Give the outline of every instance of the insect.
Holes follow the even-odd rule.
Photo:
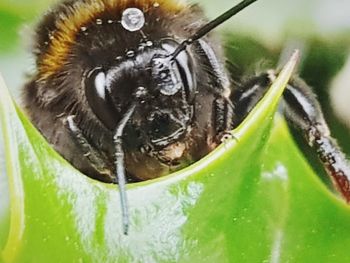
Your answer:
[[[273,71],[253,77],[238,87],[230,79],[224,65],[225,58],[212,30],[257,0],[245,0],[210,22],[204,16],[200,7],[175,0],[66,0],[47,13],[37,28],[37,38],[35,51],[37,70],[24,89],[25,108],[34,124],[61,155],[84,174],[104,182],[119,184],[122,206],[124,234],[128,232],[128,210],[125,189],[126,182],[142,181],[162,176],[198,160],[217,147],[226,133],[239,125],[264,94],[275,77]],[[284,94],[286,119],[303,133],[308,144],[314,148],[335,186],[348,202],[350,201],[350,168],[345,156],[331,137],[319,105],[311,90],[302,80],[294,77],[289,83]]]

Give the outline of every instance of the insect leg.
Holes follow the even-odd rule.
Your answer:
[[[213,122],[215,129],[216,134],[220,137],[226,132],[232,130],[233,126],[234,112],[234,108],[232,104],[227,100],[225,98],[219,97],[215,99],[214,104],[214,110],[213,114],[214,118]]]
[[[346,201],[350,204],[350,164],[346,157],[330,134],[329,128],[325,120],[319,104],[314,94],[309,86],[303,81],[297,77],[293,77],[289,82],[283,95],[284,103],[284,114],[288,122],[302,132],[309,145],[314,149],[336,188],[343,196]],[[251,79],[246,83],[236,92],[232,94],[231,99],[235,106],[235,112],[237,119],[234,120],[234,126],[239,125],[265,93],[270,85],[274,76],[270,74],[266,73]]]
[[[233,129],[234,111],[234,106],[231,102],[229,95],[231,91],[230,88],[231,84],[227,73],[225,70],[224,65],[218,59],[213,48],[205,41],[200,39],[195,43],[195,47],[196,47],[202,59],[204,65],[211,77],[212,92],[215,94],[215,98],[213,108],[213,125],[215,132],[217,138],[222,138],[223,135]]]
[[[78,147],[82,152],[84,157],[88,159],[89,162],[98,173],[107,177],[109,181],[113,181],[114,179],[112,178],[110,170],[102,155],[98,152],[95,149],[88,141],[74,120],[74,116],[68,116],[66,119],[66,125],[69,132],[73,141],[80,147]]]
[[[234,106],[235,112],[235,117],[233,121],[233,128],[237,127],[246,117],[249,113],[256,105],[266,92],[271,83],[271,77],[267,72],[258,76],[252,77],[241,86],[232,93],[230,98]]]
[[[326,123],[319,104],[316,99],[309,86],[299,78],[293,78],[289,83],[284,93],[284,97],[285,105],[284,110],[287,120],[298,129],[302,131],[304,136],[308,143],[316,152],[326,171],[331,178],[336,188],[343,196],[348,203],[350,203],[350,164],[345,155],[340,149],[336,141],[331,137],[329,129]]]

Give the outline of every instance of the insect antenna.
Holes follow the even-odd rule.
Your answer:
[[[127,235],[129,227],[129,214],[127,198],[126,191],[126,178],[125,174],[124,153],[122,143],[123,143],[122,138],[125,126],[130,119],[135,109],[136,105],[134,102],[130,107],[124,115],[116,128],[116,132],[114,136],[114,141],[116,150],[115,155],[115,162],[116,168],[117,182],[119,186],[120,199],[121,203],[122,215],[122,225],[124,234]]]
[[[174,59],[189,45],[190,45],[195,41],[201,38],[218,26],[226,21],[253,3],[257,1],[258,0],[244,0],[224,13],[213,20],[209,22],[198,30],[197,32],[187,39],[182,42],[173,53],[171,56],[173,60]]]

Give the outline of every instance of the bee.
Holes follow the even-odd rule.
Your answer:
[[[88,176],[107,183],[117,183],[120,189],[124,234],[128,232],[128,211],[125,183],[142,181],[163,176],[197,161],[217,147],[225,135],[240,124],[265,93],[275,77],[275,73],[271,71],[253,77],[239,85],[230,80],[221,44],[212,30],[257,0],[244,0],[212,21],[207,21],[200,6],[174,0],[65,0],[45,15],[36,30],[36,44],[34,52],[36,59],[36,71],[23,89],[25,109],[33,123],[60,154],[75,167]],[[284,112],[287,120],[302,132],[308,144],[314,149],[325,169],[346,201],[350,201],[350,167],[344,155],[331,135],[315,96],[308,85],[295,76],[290,80],[283,97],[285,103]]]

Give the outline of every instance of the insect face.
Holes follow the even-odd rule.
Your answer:
[[[107,129],[114,131],[123,114],[136,100],[136,108],[129,122],[125,139],[126,147],[137,151],[141,150],[150,154],[154,154],[186,137],[190,131],[194,115],[194,97],[196,89],[195,73],[193,69],[193,60],[187,51],[183,51],[173,60],[171,54],[179,45],[175,40],[165,39],[140,52],[136,52],[108,68],[95,68],[86,73],[84,79],[85,94],[89,105],[96,116]]]
[[[125,146],[131,152],[142,152],[158,159],[166,163],[166,159],[173,164],[186,152],[183,144],[179,147],[175,147],[177,152],[174,156],[165,158],[166,153],[172,148],[174,143],[178,145],[181,140],[185,139],[191,130],[194,120],[194,98],[196,90],[196,74],[193,69],[193,59],[187,51],[183,51],[173,60],[171,54],[180,45],[174,40],[166,39],[157,43],[153,43],[152,47],[142,48],[141,51],[130,54],[109,67],[100,67],[88,70],[83,79],[84,90],[88,105],[104,127],[113,132],[123,115],[131,105],[135,104],[135,109],[126,127]],[[141,42],[141,46],[148,45]]]

